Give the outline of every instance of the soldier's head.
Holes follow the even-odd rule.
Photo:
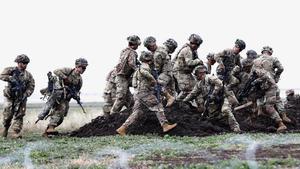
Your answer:
[[[251,59],[245,58],[247,59],[243,59],[242,62],[242,67],[243,71],[247,72],[248,73],[252,72],[251,71],[251,69],[253,65],[253,60]]]
[[[194,74],[197,78],[199,80],[203,80],[208,72],[206,66],[202,65],[198,66],[194,69]]]
[[[262,49],[261,53],[263,54],[272,55],[273,53],[273,49],[269,46],[264,46]]]
[[[88,67],[88,62],[87,60],[83,58],[78,58],[80,59],[76,59],[75,64],[75,72],[78,74],[83,74],[86,69],[87,65]]]
[[[202,38],[200,36],[196,34],[191,34],[188,40],[189,40],[190,44],[189,42],[191,48],[193,49],[191,50],[197,50],[199,47],[203,42]]]
[[[215,61],[214,56],[216,54],[212,53],[209,53],[206,58],[207,58],[207,60],[208,64],[213,65],[216,63],[216,59]]]
[[[127,36],[128,45],[129,47],[135,50],[136,50],[141,43],[140,38],[136,35],[132,35],[128,37]]]
[[[294,90],[292,89],[288,89],[290,90],[286,90],[285,94],[286,92],[286,96],[293,96],[294,94]]]
[[[164,45],[167,47],[169,55],[170,54],[171,54],[176,50],[177,46],[178,46],[176,41],[175,40],[170,38],[171,39],[166,40],[163,44]]]
[[[153,52],[157,49],[156,40],[153,36],[148,36],[150,37],[145,38],[144,43],[143,43],[146,48],[150,51]]]
[[[239,53],[246,48],[246,44],[243,40],[239,39],[238,38],[235,42],[235,45],[233,49],[235,54],[238,54]]]
[[[247,58],[248,59],[249,59],[253,60],[257,58],[258,56],[257,57],[257,52],[253,50],[249,50],[246,52]]]
[[[148,51],[142,51],[140,56],[139,60],[144,63],[152,64],[153,60],[153,53]]]
[[[27,65],[30,61],[29,57],[27,55],[23,54],[19,55],[18,55],[15,60],[15,62],[18,64],[18,68],[21,70],[25,70],[27,67]]]

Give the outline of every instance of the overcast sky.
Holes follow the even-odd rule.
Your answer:
[[[93,0],[28,0],[24,1],[11,0],[0,2],[0,19],[1,23],[0,30],[0,71],[9,66],[15,66],[14,59],[19,54],[27,54],[31,60],[27,69],[32,73],[36,81],[36,90],[28,102],[37,102],[40,95],[39,90],[47,84],[46,73],[57,68],[66,67],[73,67],[76,58],[84,57],[89,61],[89,65],[83,76],[82,101],[102,101],[102,94],[105,84],[105,75],[116,65],[121,50],[127,46],[126,37],[132,34],[136,34],[142,39],[150,35],[155,36],[159,45],[169,38],[173,38],[179,43],[179,48],[184,44],[191,33],[197,33],[205,40],[198,50],[199,56],[204,59],[209,52],[218,52],[226,48],[232,48],[236,38],[243,39],[247,45],[246,49],[240,54],[244,57],[247,50],[253,49],[260,53],[262,46],[267,45],[273,47],[274,55],[279,58],[285,68],[285,70],[279,83],[279,88],[299,88],[300,80],[298,73],[299,61],[298,51],[300,36],[299,18],[300,14],[298,0],[285,1],[281,0],[250,0],[246,1],[236,0],[209,0],[205,1],[195,0],[154,0],[150,1],[140,0],[111,0],[107,1]],[[2,103],[2,90],[6,84],[2,82],[0,83]],[[146,48],[140,46],[138,53]]]

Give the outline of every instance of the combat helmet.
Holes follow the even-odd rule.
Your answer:
[[[23,54],[19,55],[18,55],[15,60],[16,63],[21,63],[28,64],[30,61],[29,57],[27,55]]]
[[[147,51],[142,51],[139,59],[142,63],[143,62],[153,61],[153,54],[151,52]]]
[[[140,45],[141,43],[140,38],[136,35],[132,35],[128,37],[127,36],[127,40],[130,44],[135,45]]]
[[[169,53],[173,53],[176,49],[178,45],[176,41],[173,39],[170,38],[166,40],[163,44],[164,45],[168,48],[169,52]]]
[[[195,34],[191,34],[188,40],[193,43],[197,44],[199,47],[203,42],[203,41],[201,37],[199,35]]]
[[[246,44],[243,40],[239,39],[238,38],[235,42],[235,46],[236,44],[238,48],[239,46],[240,51],[244,50],[246,48]]]
[[[75,64],[77,66],[84,66],[84,67],[88,66],[88,61],[87,60],[83,58],[78,58],[80,59],[76,59]]]
[[[269,52],[272,56],[273,52],[273,49],[269,46],[264,46],[262,49],[261,53],[263,53],[265,51]]]
[[[156,43],[156,39],[152,36],[147,37],[144,41],[143,44],[146,48],[147,48],[152,45]]]

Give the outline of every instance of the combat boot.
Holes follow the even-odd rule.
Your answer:
[[[49,125],[46,130],[45,133],[47,133],[47,135],[55,135],[59,133],[56,131],[54,126],[50,125]]]
[[[162,129],[163,127],[163,132],[167,132],[171,130],[177,126],[177,123],[171,124],[171,125],[166,123],[164,125],[163,123]]]
[[[7,137],[8,133],[8,130],[9,128],[4,127],[2,134],[3,137]]]
[[[125,136],[126,134],[126,127],[122,125],[122,126],[117,129],[116,132],[120,134],[121,136]]]
[[[167,100],[166,108],[167,107],[169,107],[174,103],[175,99],[170,93],[166,91],[164,94]]]
[[[12,136],[10,136],[14,139],[18,139],[22,138],[22,136],[20,132],[13,131]]]
[[[237,126],[233,128],[233,132],[236,133],[240,133],[241,131],[239,127],[240,126]]]
[[[283,122],[287,123],[291,123],[291,121],[287,116],[286,112],[283,112],[282,114],[282,118]]]
[[[279,121],[278,124],[277,132],[282,132],[286,130],[287,128],[283,122],[281,121]]]

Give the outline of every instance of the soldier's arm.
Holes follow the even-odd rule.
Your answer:
[[[214,59],[218,64],[223,65],[225,65],[223,63],[223,59],[226,54],[226,50],[224,50],[214,55]]]
[[[242,68],[241,60],[241,56],[238,54],[236,57],[236,64],[235,62],[236,66],[237,66],[241,68]]]
[[[134,51],[130,51],[128,55],[129,55],[128,58],[127,63],[128,61],[128,66],[135,70],[137,67],[137,58],[138,56],[136,52]]]
[[[62,69],[57,69],[52,72],[61,79],[65,79],[69,76],[68,75],[70,72],[71,71],[70,68],[60,68]]]
[[[273,65],[273,68],[276,69],[275,76],[275,78],[278,78],[279,80],[280,76],[284,70],[284,69],[280,61],[279,61],[276,57]]]
[[[143,76],[149,80],[152,81],[156,81],[156,80],[152,74],[150,73],[150,69],[148,69],[141,67],[139,71],[141,74]]]
[[[29,84],[28,82],[27,88],[25,92],[25,93],[27,97],[31,96],[34,91],[35,87],[35,81],[32,75],[30,75],[32,74],[28,72],[29,76],[28,74],[29,80]]]
[[[202,64],[203,64],[203,61],[198,58],[197,59],[193,59],[193,54],[191,50],[188,50],[186,49],[181,51],[183,52],[182,54],[185,59],[186,65],[192,67]]]
[[[161,70],[161,68],[163,64],[163,55],[162,57],[163,53],[159,52],[155,52],[154,55],[154,63],[155,67],[157,70]]]
[[[7,67],[9,68],[5,68],[0,75],[0,80],[7,81],[5,82],[11,81],[12,77],[12,73],[13,69],[12,67]]]
[[[199,95],[200,92],[201,94],[201,81],[197,82],[198,83],[194,86],[193,90],[182,100],[185,102],[193,100],[195,97]]]
[[[223,87],[222,81],[218,78],[214,76],[212,76],[208,79],[210,79],[210,83],[214,86],[214,91],[213,89],[212,95],[214,95],[214,96],[218,94],[221,90]]]

